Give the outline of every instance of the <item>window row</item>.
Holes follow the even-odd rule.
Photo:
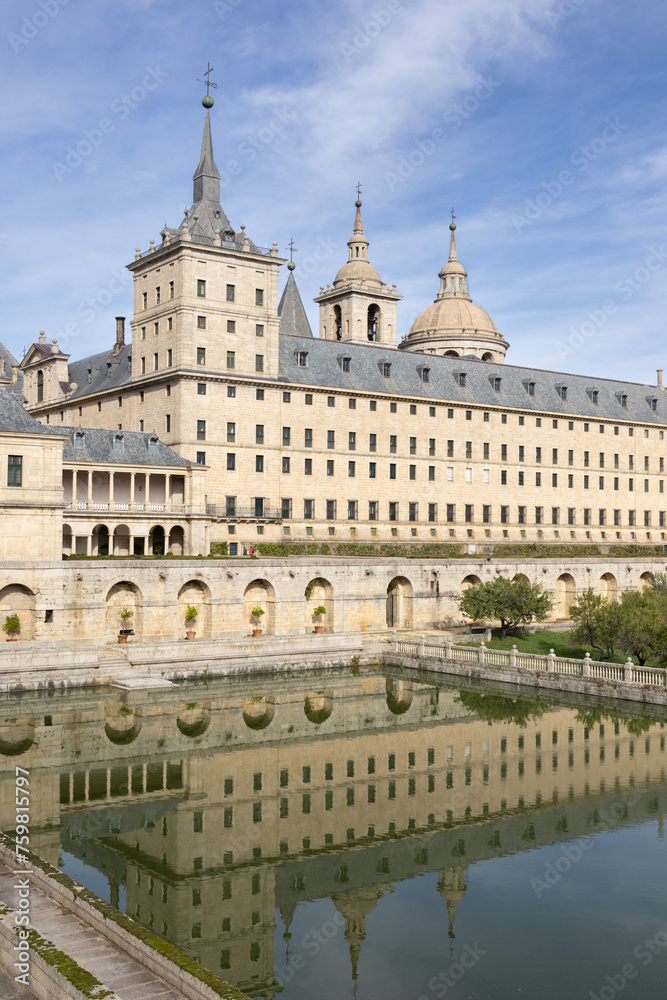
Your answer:
[[[197,279],[196,284],[196,294],[198,298],[207,298],[207,283],[205,279]],[[233,284],[226,284],[225,293],[225,300],[228,302],[236,302],[236,286]],[[254,303],[257,306],[264,306],[264,289],[260,288],[255,288]],[[162,304],[162,286],[156,286],[154,293],[155,300],[154,303],[157,307]],[[174,281],[170,281],[168,287],[168,299],[172,301],[175,297],[175,285]],[[148,309],[148,291],[142,292],[142,303],[143,309]]]

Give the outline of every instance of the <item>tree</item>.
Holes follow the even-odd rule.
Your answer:
[[[621,622],[619,632],[619,646],[630,655],[636,657],[640,665],[644,665],[649,657],[653,657],[657,662],[664,662],[667,655],[667,597],[658,591],[646,590],[642,592],[636,591],[628,591],[623,593],[621,601]]]
[[[475,620],[499,621],[501,626],[501,636],[504,637],[509,629],[520,624],[528,624],[534,620],[543,620],[548,617],[553,608],[553,599],[537,582],[532,584],[523,578],[516,576],[510,580],[501,576],[475,587],[470,587],[455,599],[461,612],[465,617]]]
[[[623,616],[621,606],[616,602],[609,603],[600,596],[595,594],[591,587],[579,596],[570,608],[570,617],[576,624],[569,634],[569,641],[576,646],[582,646],[598,650],[604,660],[613,657],[619,640]]]

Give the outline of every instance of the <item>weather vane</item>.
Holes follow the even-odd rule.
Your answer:
[[[362,183],[358,182],[356,187],[357,193],[357,200],[360,200],[361,192],[361,184]]]
[[[290,252],[290,261],[288,265],[288,270],[294,270],[296,266],[293,261],[293,253],[298,251],[294,244],[293,236],[291,237],[290,242],[287,248]]]
[[[202,105],[208,109],[213,106],[214,102],[209,92],[209,88],[217,89],[217,83],[210,81],[210,75],[213,70],[209,62],[207,65],[207,70],[203,75],[205,79],[198,78],[198,82],[205,83],[207,89],[206,96],[202,100]]]
[[[451,212],[452,224],[455,224],[455,219],[456,217],[454,212],[454,208],[452,208]]]

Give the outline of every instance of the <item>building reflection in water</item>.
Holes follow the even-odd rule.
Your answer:
[[[456,687],[451,682],[364,668],[339,672],[220,680],[150,692],[86,691],[5,696],[0,729],[0,766],[9,774],[17,763],[31,771],[33,846],[55,865],[67,851],[105,876],[111,901],[182,950],[250,994],[270,998],[280,991],[281,969],[273,967],[277,912],[284,926],[280,963],[289,963],[292,916],[301,901],[331,899],[349,946],[351,978],[357,981],[366,933],[366,919],[393,885],[427,872],[437,873],[437,890],[447,908],[450,941],[454,940],[456,908],[466,896],[466,870],[471,863],[584,835],[613,824],[662,813],[665,802],[665,732],[660,709],[636,722],[637,708],[620,702],[597,709],[582,700],[537,701],[506,688]],[[12,782],[2,781],[0,797],[1,828],[11,830],[14,811]]]

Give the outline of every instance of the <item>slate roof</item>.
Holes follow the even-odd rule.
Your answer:
[[[294,276],[294,272],[290,269],[288,279],[279,302],[278,311],[280,318],[279,331],[281,335],[293,335],[313,338],[312,332]]]
[[[40,430],[67,435],[64,446],[63,461],[70,462],[101,463],[119,465],[166,466],[185,468],[192,464],[177,454],[150,432],[122,431],[114,431],[100,428],[44,426],[40,425]],[[74,437],[76,433],[84,433],[85,448],[74,448]],[[123,451],[113,451],[113,438],[119,435],[123,437]],[[149,451],[149,438],[157,438],[157,449],[155,453]]]
[[[47,428],[32,417],[26,410],[24,406],[24,399],[18,383],[13,385],[0,387],[0,432],[44,434],[51,432],[56,432],[56,428]]]
[[[5,346],[5,345],[0,342],[0,353],[3,358],[3,365],[0,365],[0,379],[8,379],[10,382],[12,378],[12,367],[18,367],[19,363],[17,360]]]
[[[77,383],[78,389],[70,395],[70,400],[93,393],[106,391],[124,386],[130,383],[131,379],[129,365],[129,359],[131,355],[131,345],[125,344],[114,358],[112,349],[74,362],[69,362],[69,371],[70,383]],[[89,382],[89,368],[91,369]]]
[[[659,425],[667,424],[667,394],[654,386],[480,361],[472,358],[454,358],[401,350],[371,344],[367,346],[306,337],[280,337],[280,380],[303,385],[374,394],[393,394],[417,399],[513,409],[596,420],[628,421]],[[308,351],[308,367],[299,367],[297,354],[301,351]],[[429,380],[425,383],[421,380],[419,368],[429,367]],[[342,371],[342,357],[350,357],[350,372]],[[390,377],[383,377],[382,362],[391,363]],[[459,386],[456,375],[463,372],[467,375],[465,387]],[[557,387],[567,387],[566,399],[561,398]],[[529,382],[535,382],[535,395],[528,395]],[[499,391],[493,388],[494,377],[501,378]],[[657,398],[657,411],[652,411],[650,401]],[[627,407],[622,407],[620,398],[627,396]],[[592,392],[597,391],[597,403],[593,403]]]

